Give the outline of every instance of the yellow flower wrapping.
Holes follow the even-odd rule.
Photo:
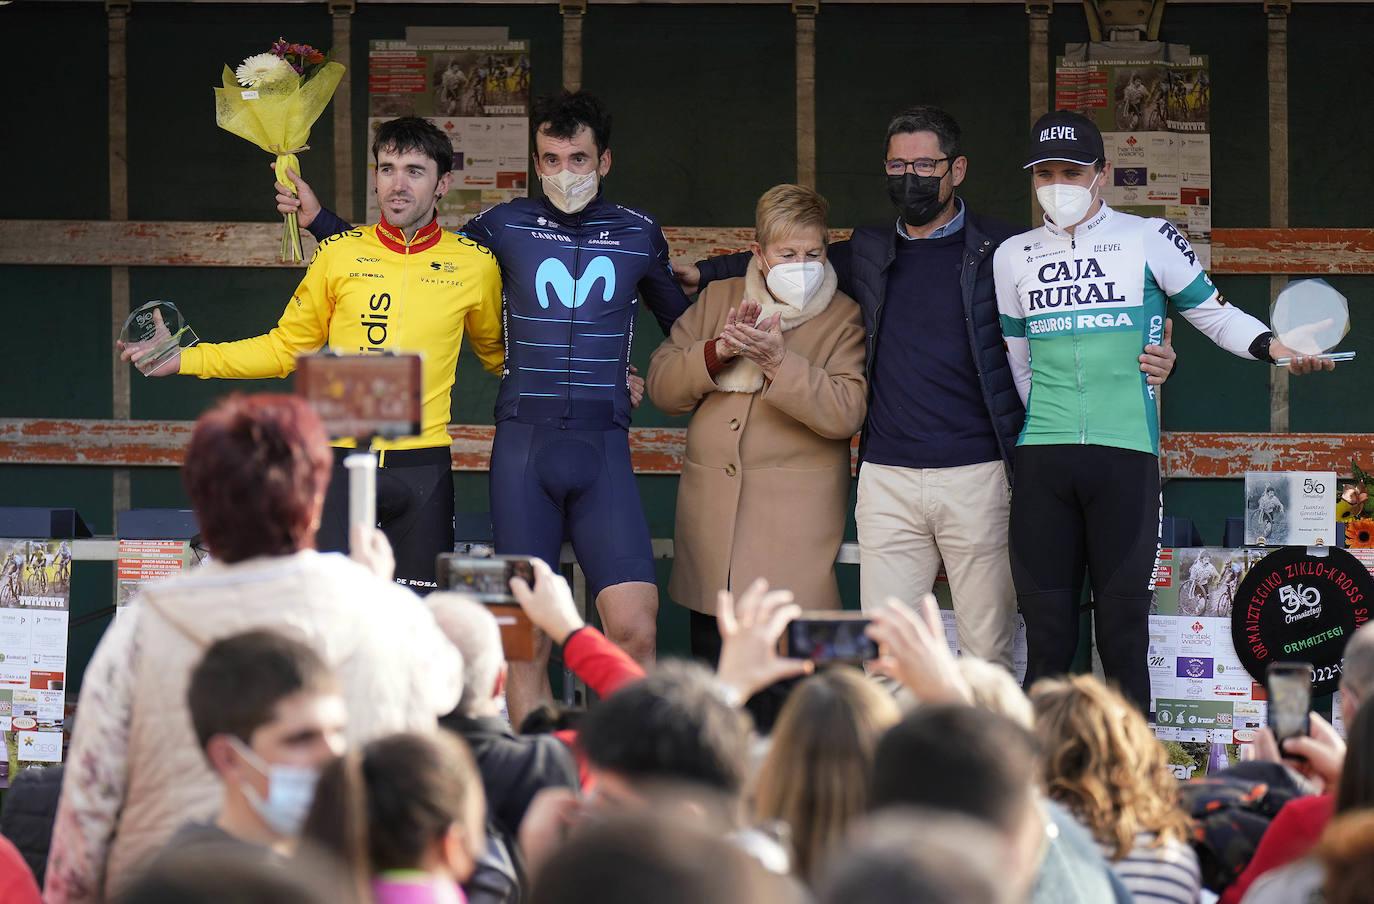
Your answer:
[[[311,128],[329,102],[345,70],[342,64],[331,62],[321,67],[309,81],[302,83],[298,77],[274,80],[248,89],[240,85],[228,65],[223,69],[223,87],[215,88],[217,125],[276,156],[275,167],[278,180],[295,190],[295,185],[286,172],[288,168],[300,171],[297,153],[307,148]],[[300,261],[301,257],[294,215],[288,215],[283,245],[283,261]]]

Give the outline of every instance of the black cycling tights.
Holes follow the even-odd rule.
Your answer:
[[[1025,681],[1027,689],[1036,679],[1068,672],[1079,643],[1079,610],[1085,567],[1092,590],[1096,644],[1106,674],[1143,712],[1149,707],[1150,691],[1147,659],[1149,610],[1159,544],[1162,501],[1157,457],[1149,453],[1095,445],[1022,445],[1016,451],[1010,519],[1010,559],[1019,605],[1027,624],[1028,666]]]

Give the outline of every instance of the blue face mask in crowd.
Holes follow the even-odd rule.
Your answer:
[[[284,837],[298,837],[311,807],[321,770],[317,767],[267,763],[255,752],[239,739],[231,736],[231,741],[235,749],[252,768],[268,780],[268,792],[265,799],[251,785],[241,784],[240,790],[261,819],[277,834]]]

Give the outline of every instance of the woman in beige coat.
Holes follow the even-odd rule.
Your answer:
[[[836,274],[825,258],[825,201],[818,193],[797,185],[778,185],[764,194],[757,205],[754,259],[746,276],[711,283],[675,324],[668,339],[653,353],[647,377],[647,391],[654,404],[669,415],[691,414],[677,504],[670,596],[692,612],[693,652],[700,656],[714,654],[716,594],[723,587],[737,593],[758,577],[794,592],[797,602],[807,609],[834,609],[841,605],[833,570],[844,527],[850,487],[850,439],[863,423],[866,407],[864,332],[857,303],[836,290]]]

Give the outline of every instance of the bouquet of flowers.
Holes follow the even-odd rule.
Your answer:
[[[1371,489],[1374,489],[1374,477],[1362,470],[1352,458],[1352,473],[1354,482],[1343,487],[1336,504],[1337,520],[1346,524],[1346,534],[1347,546],[1355,548],[1365,548],[1374,547],[1374,513],[1370,511],[1369,499]]]
[[[223,87],[215,88],[217,125],[276,156],[275,168],[278,180],[295,189],[287,168],[300,172],[297,153],[307,149],[310,129],[329,102],[344,72],[344,67],[308,45],[294,44],[279,38],[267,52],[249,57],[233,71],[226,65],[223,71]],[[298,262],[303,259],[295,213],[286,214],[281,257],[283,262]]]

